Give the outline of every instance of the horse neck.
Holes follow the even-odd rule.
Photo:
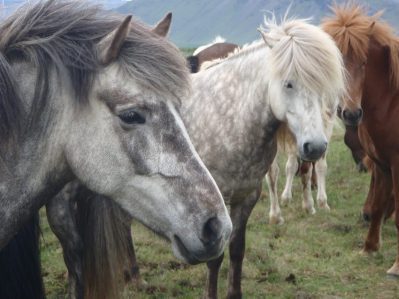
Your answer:
[[[387,48],[383,47],[371,39],[368,55],[363,93],[362,100],[362,107],[364,111],[364,116],[366,119],[371,116],[377,116],[376,109],[384,113],[387,113],[390,105],[386,102],[391,100],[393,96],[397,91],[397,88],[391,87],[390,70],[390,64],[389,51]]]
[[[67,182],[72,179],[72,175],[66,170],[66,166],[61,163],[55,161],[56,157],[50,152],[44,149],[49,145],[45,144],[38,146],[33,145],[39,141],[25,140],[25,141],[15,149],[14,154],[5,155],[0,164],[0,250],[19,229],[30,216],[49,200],[58,193]],[[15,157],[11,164],[8,157]]]
[[[269,51],[267,47],[258,47],[245,53],[239,53],[193,76],[194,93],[186,107],[194,106],[209,107],[214,107],[214,112],[223,116],[227,114],[239,114],[244,121],[247,118],[260,111],[270,111],[270,106],[267,94],[269,75],[268,55]]]
[[[236,179],[250,168],[252,177],[246,176],[246,180],[258,180],[264,173],[263,166],[267,164],[268,155],[273,155],[275,148],[274,137],[280,123],[273,114],[268,99],[268,79],[267,50],[263,48],[238,58],[229,59],[204,71],[192,75],[193,87],[193,94],[191,98],[184,102],[181,111],[183,120],[186,126],[192,141],[201,158],[210,170],[222,192],[231,188],[236,189],[241,187],[233,183],[229,175],[233,173],[237,174]]]
[[[54,101],[48,101],[55,105],[46,105],[43,110],[38,122],[30,126],[17,137],[15,142],[1,149],[0,162],[0,248],[12,236],[28,217],[61,189],[63,185],[72,179],[62,155],[61,146],[61,134],[55,133],[60,131],[60,127],[56,128],[52,119],[61,119],[60,115],[53,112],[59,109],[54,98]],[[20,87],[26,110],[32,107],[33,93],[28,76],[16,76],[27,79]],[[27,114],[20,120],[25,126],[29,123]]]

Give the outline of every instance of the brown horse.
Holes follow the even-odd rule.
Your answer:
[[[369,197],[371,201],[371,222],[364,248],[365,252],[377,251],[380,245],[380,231],[383,218],[392,201],[392,194],[395,202],[395,223],[399,232],[399,120],[397,116],[399,112],[399,40],[393,33],[393,29],[387,24],[379,20],[381,13],[369,17],[361,6],[351,4],[332,8],[335,15],[323,22],[324,29],[333,37],[344,56],[345,62],[349,77],[349,85],[348,97],[344,99],[344,107],[342,107],[342,118],[348,125],[358,125],[358,133],[361,144],[367,154],[373,161],[371,189],[369,191]],[[388,270],[388,274],[399,276],[399,250],[394,265]]]
[[[210,61],[227,57],[227,56],[240,46],[232,43],[221,42],[217,42],[219,43],[214,43],[210,45],[204,49],[194,55],[187,57],[187,60],[191,73],[195,73],[200,70],[201,66],[204,62]]]

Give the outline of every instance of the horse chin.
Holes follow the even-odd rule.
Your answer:
[[[189,250],[181,239],[181,238],[174,234],[172,241],[172,248],[175,256],[182,261],[191,265],[194,265],[205,262],[215,259],[220,256],[223,252],[224,248],[224,243],[225,237],[221,236],[221,237],[200,249],[194,252]]]
[[[304,162],[315,162],[320,159],[323,155],[324,153],[320,155],[311,155],[313,156],[306,155],[302,152],[300,152],[300,159]]]
[[[358,126],[360,123],[361,122],[361,118],[357,120],[349,120],[342,118],[342,120],[345,126],[354,127]]]
[[[172,245],[173,251],[175,256],[182,261],[191,265],[195,265],[200,263],[202,262],[193,255],[186,247],[180,238],[176,235],[173,236]]]

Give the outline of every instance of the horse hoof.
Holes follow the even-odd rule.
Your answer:
[[[286,206],[291,203],[292,199],[293,198],[286,197],[282,197],[281,200],[281,204],[282,206]]]
[[[375,257],[377,254],[378,253],[377,250],[366,250],[364,247],[363,249],[359,251],[359,255],[363,257]]]
[[[399,265],[396,261],[393,266],[387,271],[387,275],[389,278],[399,280]]]
[[[311,207],[303,206],[303,208],[309,215],[313,215],[317,212],[316,211],[314,207]]]
[[[312,208],[307,210],[307,211],[310,215],[314,215],[316,212],[315,208],[313,206]]]
[[[284,224],[284,218],[281,216],[270,216],[269,220],[269,224],[274,225],[280,225]]]
[[[319,202],[318,206],[319,208],[320,209],[321,209],[328,212],[331,210],[329,206],[326,202]]]

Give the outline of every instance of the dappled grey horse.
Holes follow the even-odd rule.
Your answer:
[[[282,123],[286,123],[294,135],[297,142],[299,156],[304,160],[315,161],[323,155],[327,147],[327,140],[323,130],[322,114],[336,110],[339,97],[344,91],[344,72],[341,54],[330,37],[317,27],[300,20],[287,20],[278,26],[273,19],[265,23],[265,28],[261,30],[262,40],[256,42],[224,60],[215,62],[197,74],[192,75],[193,94],[188,101],[183,102],[181,109],[182,117],[192,140],[198,152],[212,174],[221,190],[225,200],[230,205],[233,224],[233,231],[230,241],[230,262],[228,298],[238,298],[242,296],[241,285],[242,264],[245,248],[245,233],[247,221],[260,195],[262,181],[276,154],[276,133]],[[207,283],[206,298],[216,298],[218,272],[224,255],[208,263],[209,272]]]
[[[0,150],[0,249],[16,233],[32,213],[48,201],[68,182],[75,178],[95,192],[105,195],[120,205],[129,215],[171,241],[175,255],[185,261],[195,263],[209,260],[220,255],[231,232],[231,222],[219,190],[191,143],[178,111],[189,91],[188,76],[184,59],[175,47],[129,17],[122,21],[120,17],[84,2],[54,0],[25,5],[0,25],[0,135],[2,140]]]
[[[260,195],[262,180],[269,168],[276,153],[276,132],[282,123],[286,123],[297,140],[298,152],[302,160],[315,161],[323,155],[327,147],[327,140],[323,130],[322,113],[326,111],[335,111],[339,97],[344,89],[344,73],[341,55],[332,40],[319,28],[300,20],[287,20],[278,26],[273,19],[265,22],[265,28],[261,30],[262,40],[243,48],[240,52],[223,60],[192,76],[194,94],[182,107],[182,117],[192,140],[199,154],[215,179],[226,201],[230,206],[230,213],[233,223],[233,231],[230,241],[230,261],[228,298],[238,298],[242,297],[241,284],[242,262],[244,257],[246,224],[253,208]],[[216,298],[218,272],[224,255],[207,264],[209,269],[206,294],[207,298]]]

